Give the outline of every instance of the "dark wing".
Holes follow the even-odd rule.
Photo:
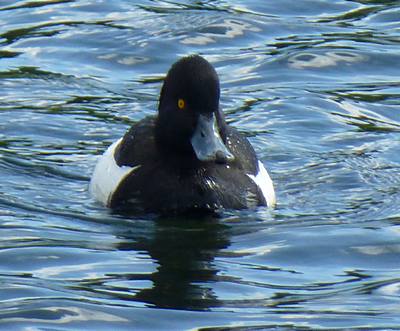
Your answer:
[[[235,163],[239,169],[243,171],[247,174],[255,175],[258,171],[258,160],[255,152],[252,146],[246,137],[245,137],[234,128],[227,126],[226,129],[226,144],[231,152],[234,154],[236,162]]]
[[[234,155],[236,160],[235,165],[238,169],[243,171],[247,174],[255,175],[258,171],[258,160],[255,152],[252,146],[246,137],[245,137],[237,130],[226,123],[224,114],[221,109],[216,113],[217,121],[220,132],[221,137],[225,144]]]
[[[155,156],[156,152],[156,148],[154,134],[156,117],[146,117],[146,118],[133,125],[125,134],[114,155],[116,162],[119,166],[128,166],[132,167],[149,163]]]

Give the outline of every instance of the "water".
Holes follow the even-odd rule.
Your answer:
[[[398,1],[332,1],[312,0],[290,1],[103,1],[97,0],[10,1],[0,1],[0,232],[0,329],[11,330],[232,330],[400,329],[400,80],[400,6]],[[222,82],[222,104],[230,123],[247,135],[275,181],[278,203],[276,210],[230,211],[218,219],[142,219],[117,215],[93,202],[88,193],[88,182],[97,157],[133,123],[154,112],[163,75],[178,57],[192,53],[201,53],[216,67]]]

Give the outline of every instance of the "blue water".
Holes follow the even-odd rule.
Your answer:
[[[350,330],[400,330],[400,2],[372,0],[226,1],[173,1],[83,0],[11,1],[0,1],[0,329],[7,330]],[[88,193],[88,181],[98,156],[133,123],[155,112],[162,79],[169,66],[181,56],[193,53],[202,54],[214,65],[221,78],[222,104],[229,122],[248,137],[275,181],[278,203],[276,210],[227,211],[220,219],[143,219],[115,214],[93,201]]]

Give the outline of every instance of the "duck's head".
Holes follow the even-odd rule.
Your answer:
[[[161,92],[159,102],[159,112],[156,126],[158,143],[168,152],[172,152],[184,154],[193,154],[201,161],[213,161],[225,163],[235,158],[225,145],[221,136],[221,127],[224,123],[219,108],[220,88],[217,73],[210,63],[200,56],[192,55],[181,59],[172,65],[165,79]]]

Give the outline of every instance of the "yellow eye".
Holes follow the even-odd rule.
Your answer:
[[[178,108],[180,109],[184,109],[185,105],[185,100],[183,99],[179,99],[178,102]]]

